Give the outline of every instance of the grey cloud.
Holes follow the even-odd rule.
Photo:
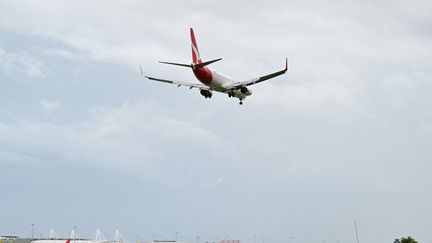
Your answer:
[[[430,4],[422,1],[335,1],[207,2],[185,1],[166,4],[159,1],[92,2],[66,1],[27,2],[3,1],[0,5],[0,29],[9,39],[2,40],[2,60],[11,59],[18,47],[33,60],[40,60],[42,73],[39,86],[13,86],[10,77],[2,71],[3,87],[1,95],[0,152],[1,169],[27,172],[30,168],[43,174],[43,179],[29,175],[38,186],[29,191],[21,184],[1,184],[5,192],[37,192],[43,195],[52,171],[69,177],[77,173],[83,181],[62,181],[62,186],[77,194],[92,195],[97,188],[108,195],[116,187],[127,200],[115,198],[103,205],[90,202],[83,203],[84,216],[69,201],[62,207],[35,197],[36,205],[48,205],[61,215],[82,223],[84,228],[104,221],[107,226],[125,222],[126,234],[133,235],[142,232],[150,239],[153,232],[181,231],[185,239],[190,235],[239,236],[246,242],[253,242],[253,235],[264,234],[267,241],[283,242],[293,235],[295,242],[330,241],[349,241],[354,239],[352,221],[358,219],[362,239],[369,242],[385,242],[406,233],[414,235],[422,242],[432,238],[427,226],[431,215],[430,178],[431,106],[430,90],[431,68]],[[253,87],[254,95],[242,106],[222,95],[216,95],[210,100],[203,100],[195,90],[181,89],[141,80],[137,64],[141,62],[147,74],[193,82],[194,76],[186,70],[157,65],[158,60],[186,61],[190,59],[188,26],[194,26],[203,58],[224,57],[214,67],[237,78],[250,78],[282,67],[285,55],[289,57],[290,69],[287,75]],[[92,209],[117,210],[127,216],[127,223],[118,215],[95,215]],[[55,108],[56,99],[62,102],[60,111],[44,113],[40,106],[45,99],[45,108]],[[22,221],[30,221],[27,215],[42,216],[26,210],[29,206],[20,204]],[[13,61],[13,70],[26,76],[23,61]],[[21,196],[14,194],[5,207],[12,208]],[[25,37],[34,47],[20,44],[19,40]],[[66,224],[62,218],[50,217],[56,224]],[[55,195],[64,196],[62,187],[58,186]],[[14,178],[4,177],[4,183]],[[81,221],[72,215],[81,215]]]
[[[226,150],[223,139],[196,124],[164,116],[148,109],[148,105],[144,103],[133,104],[126,102],[121,107],[107,110],[88,120],[77,121],[63,124],[59,124],[43,121],[34,121],[3,123],[1,131],[2,135],[3,152],[10,155],[15,154],[16,158],[9,156],[10,160],[3,160],[10,163],[14,160],[20,163],[22,157],[31,158],[36,161],[51,161],[55,163],[85,162],[98,164],[99,166],[123,170],[134,175],[155,178],[164,173],[157,165],[157,161],[173,159],[176,155],[182,159],[204,146],[209,146],[219,150]],[[48,110],[57,109],[58,102],[45,102]],[[192,144],[185,147],[181,144]],[[197,143],[202,145],[192,145]]]

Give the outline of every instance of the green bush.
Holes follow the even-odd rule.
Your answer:
[[[399,242],[404,243],[418,243],[417,241],[410,236],[406,237],[401,238],[401,241]]]

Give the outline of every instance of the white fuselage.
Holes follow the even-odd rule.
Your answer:
[[[252,94],[252,91],[249,89],[247,89],[247,92],[242,93],[241,90],[237,89],[229,91],[226,90],[226,87],[230,84],[232,84],[236,82],[232,79],[214,70],[212,70],[208,68],[208,71],[212,72],[211,73],[211,83],[207,83],[201,82],[211,88],[213,90],[219,92],[226,93],[231,97],[235,97],[240,99],[244,99],[248,96]]]

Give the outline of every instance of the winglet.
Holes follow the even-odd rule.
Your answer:
[[[288,59],[286,56],[286,61],[285,65],[286,63],[285,67],[285,71],[289,70],[288,69]]]
[[[141,75],[144,75],[143,72],[141,65],[139,63],[139,67],[140,69]]]

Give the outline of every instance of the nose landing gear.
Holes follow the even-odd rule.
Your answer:
[[[230,97],[237,97],[239,100],[239,105],[242,105],[243,103],[243,99],[245,98],[240,98],[237,96],[236,96],[234,92],[228,92],[227,95],[228,93],[228,97],[232,98]]]

